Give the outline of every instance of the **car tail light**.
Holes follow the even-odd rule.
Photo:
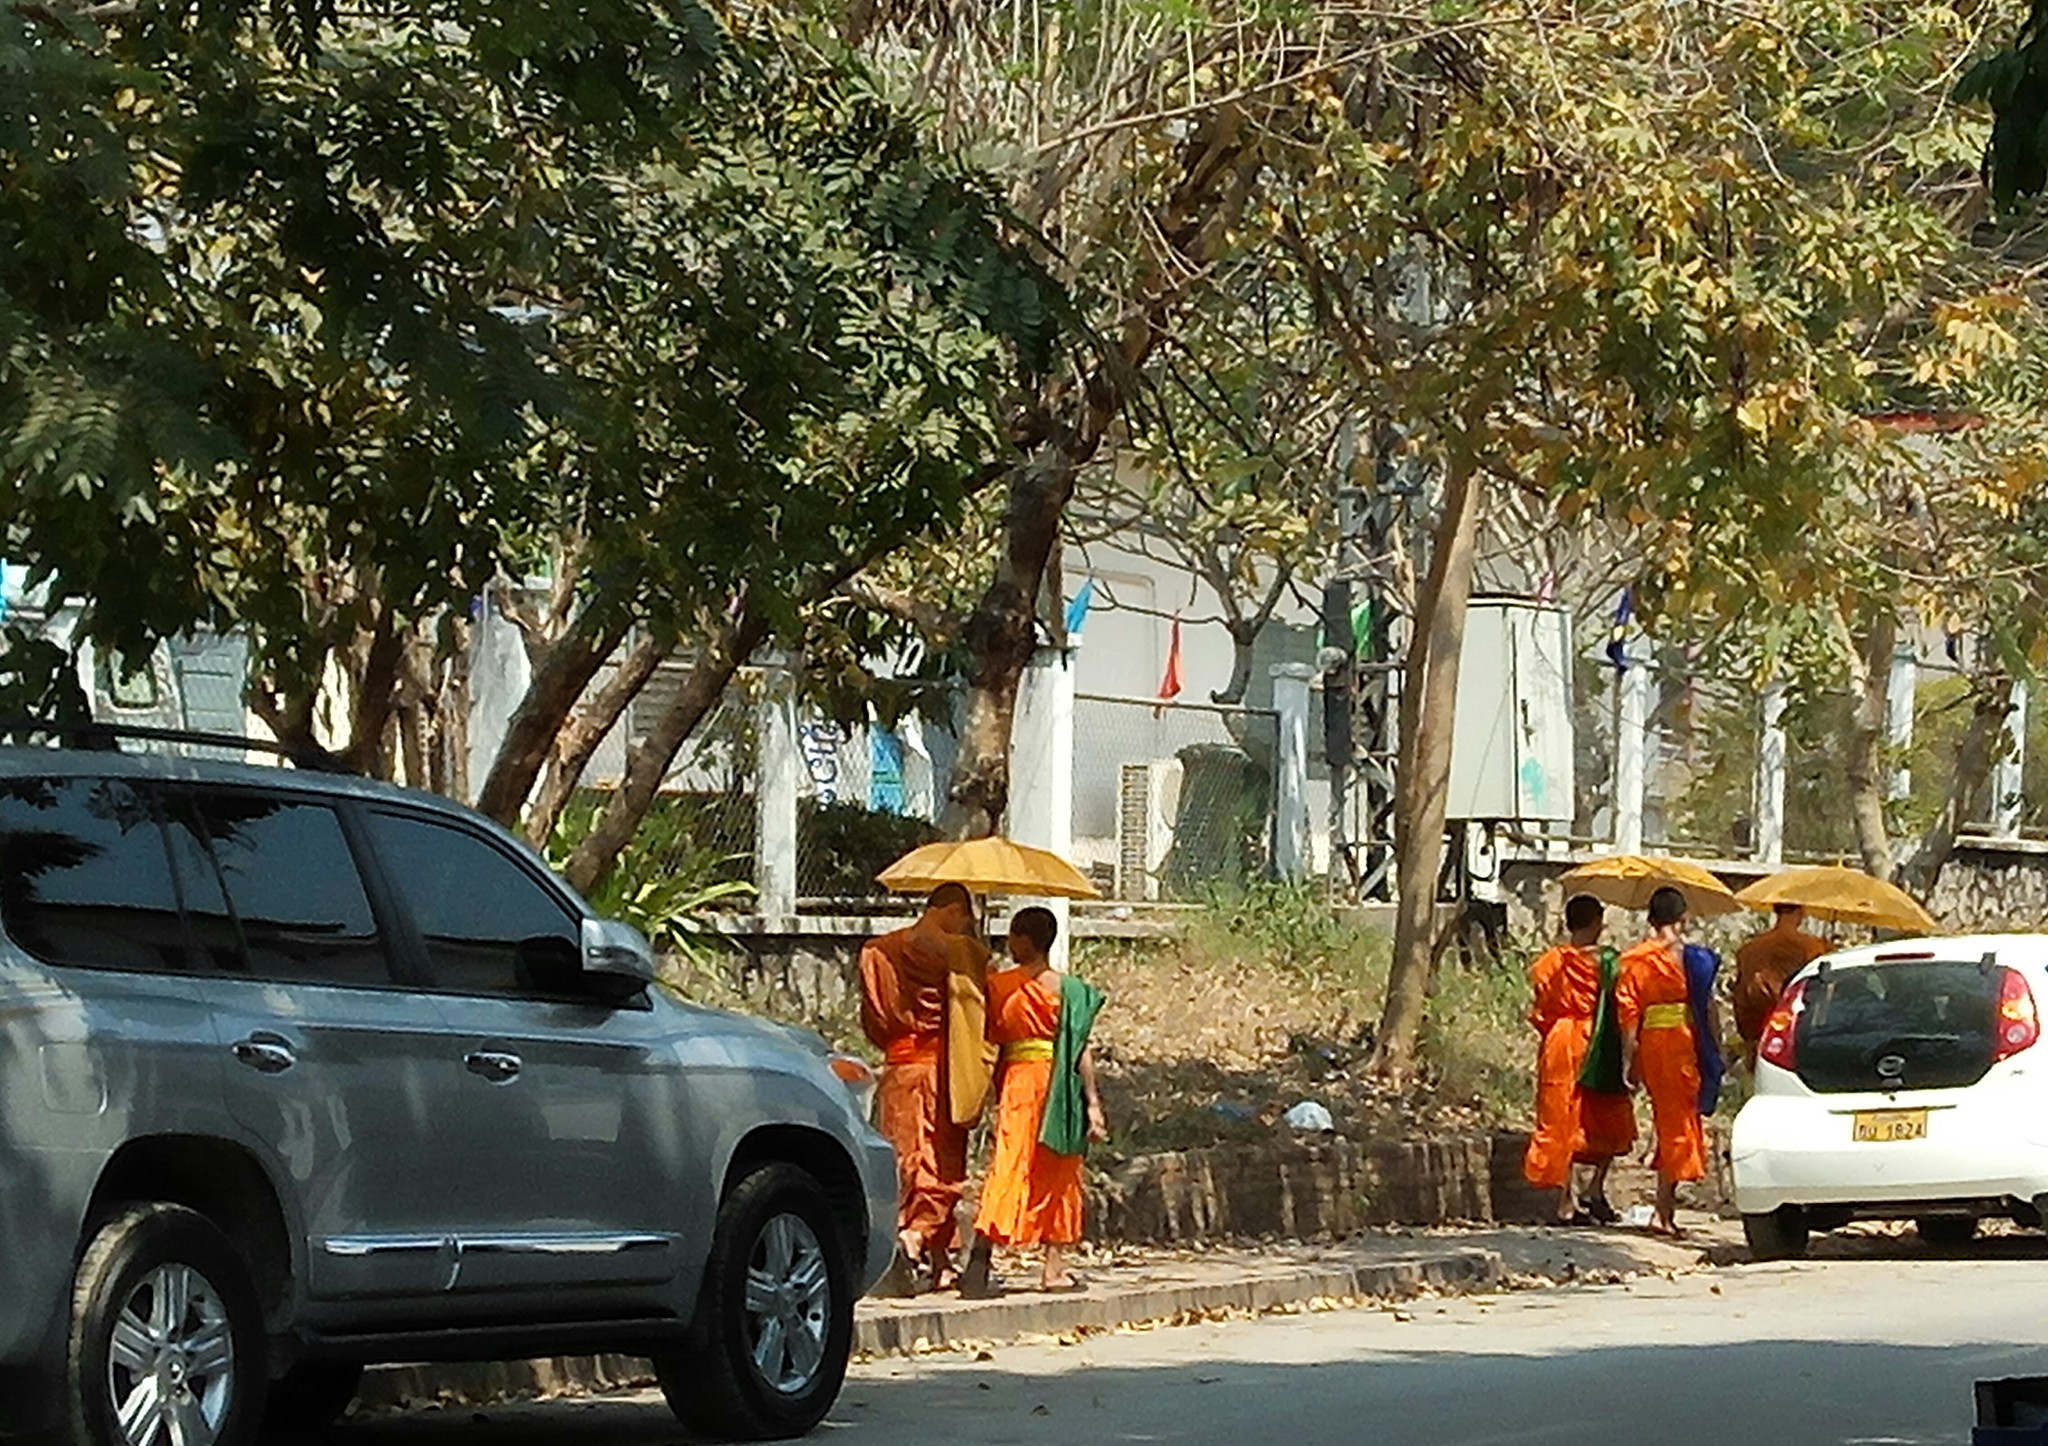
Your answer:
[[[1758,1044],[1759,1058],[1787,1071],[1795,1069],[1797,1061],[1796,1024],[1807,985],[1807,981],[1800,981],[1784,992],[1768,1017]]]
[[[2040,1021],[2031,990],[2024,976],[2017,970],[2004,968],[2002,975],[1996,1022],[1996,1035],[1992,1057],[1995,1064],[2037,1044],[2041,1035]]]

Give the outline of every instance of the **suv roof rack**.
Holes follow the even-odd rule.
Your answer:
[[[220,732],[103,722],[98,720],[63,721],[28,717],[0,718],[0,740],[24,733],[38,733],[65,740],[73,746],[94,751],[117,751],[120,739],[185,744],[262,753],[279,757],[306,771],[351,775],[355,771],[337,755],[315,744],[295,744]]]

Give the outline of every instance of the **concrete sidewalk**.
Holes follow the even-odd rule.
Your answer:
[[[1325,1301],[1400,1300],[1426,1292],[1450,1293],[1501,1288],[1510,1270],[1499,1250],[1448,1238],[1429,1239],[1374,1235],[1338,1245],[1168,1251],[1123,1248],[1086,1254],[1075,1263],[1088,1285],[1083,1291],[1053,1295],[1020,1288],[992,1300],[966,1301],[955,1295],[863,1300],[856,1309],[855,1351],[866,1356],[906,1355],[1233,1313],[1255,1313]],[[373,1369],[366,1376],[358,1399],[365,1408],[390,1408],[434,1403],[484,1404],[522,1397],[584,1394],[651,1385],[650,1365],[642,1359],[612,1355],[535,1361],[396,1366]]]
[[[1084,1247],[1073,1262],[1087,1289],[1058,1295],[1020,1287],[993,1300],[966,1301],[953,1294],[863,1301],[857,1306],[855,1351],[872,1358],[994,1346],[1035,1337],[1058,1337],[1323,1304],[1396,1302],[1424,1294],[1457,1294],[1561,1285],[1616,1283],[1644,1276],[1665,1276],[1742,1259],[1738,1226],[1686,1211],[1691,1240],[1676,1244],[1628,1230],[1563,1230],[1527,1226],[1374,1230],[1336,1244],[1282,1244],[1176,1249],[1125,1245]],[[608,1355],[535,1361],[386,1367],[368,1373],[359,1399],[366,1408],[389,1408],[438,1403],[482,1405],[524,1397],[592,1394],[652,1385],[650,1365],[640,1358]],[[1009,1280],[1023,1287],[1036,1277],[1029,1260],[1012,1262]]]

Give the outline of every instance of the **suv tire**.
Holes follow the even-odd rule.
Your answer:
[[[1933,1249],[1947,1251],[1962,1250],[1969,1246],[1978,1234],[1979,1222],[1977,1218],[1966,1216],[1932,1216],[1915,1219],[1916,1233],[1924,1244]]]
[[[360,1363],[327,1361],[300,1361],[269,1384],[263,1423],[268,1430],[290,1432],[317,1430],[338,1421],[355,1399],[365,1370]]]
[[[668,1404],[681,1423],[708,1436],[749,1440],[785,1439],[805,1435],[821,1421],[838,1396],[851,1352],[854,1302],[847,1255],[829,1200],[811,1174],[787,1164],[768,1164],[747,1175],[722,1202],[688,1346],[655,1359],[657,1373]]]
[[[1787,1205],[1768,1213],[1744,1214],[1742,1218],[1746,1242],[1753,1259],[1760,1261],[1803,1258],[1807,1253],[1809,1228],[1803,1209],[1794,1205]]]
[[[181,1413],[185,1446],[245,1446],[256,1439],[264,1410],[267,1346],[262,1311],[247,1268],[228,1238],[205,1217],[180,1205],[155,1203],[126,1207],[99,1226],[75,1273],[66,1367],[64,1417],[58,1439],[70,1446],[150,1446],[171,1438],[170,1411]]]

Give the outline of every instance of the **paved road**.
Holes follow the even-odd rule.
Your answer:
[[[1071,1347],[1007,1347],[981,1363],[958,1355],[857,1367],[821,1439],[923,1446],[951,1443],[1183,1443],[1187,1446],[1515,1446],[1552,1442],[1570,1446],[1773,1446],[1952,1446],[1969,1440],[1972,1380],[1989,1375],[2048,1374],[2048,1248],[2035,1240],[1991,1242],[1960,1258],[1933,1259],[1907,1241],[1853,1258],[1727,1268],[1668,1280],[1416,1304],[1410,1320],[1370,1309],[1091,1338]],[[470,1411],[427,1413],[344,1428],[335,1446],[657,1446],[684,1439],[654,1399],[493,1410],[479,1424]]]

